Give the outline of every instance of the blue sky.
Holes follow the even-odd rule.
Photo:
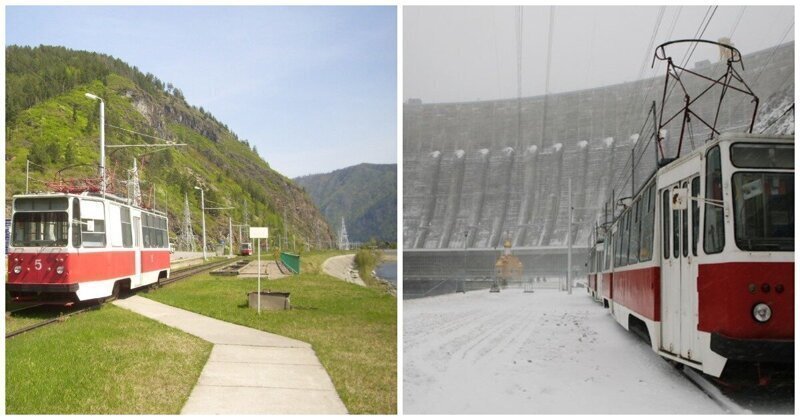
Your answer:
[[[6,45],[60,45],[68,48],[109,54],[180,88],[190,104],[203,107],[256,147],[259,153],[273,168],[290,177],[330,171],[363,162],[378,163],[396,163],[397,94],[396,11],[395,7],[197,7],[20,7],[6,7]]]

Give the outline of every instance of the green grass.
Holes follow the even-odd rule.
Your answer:
[[[106,304],[102,309],[79,315],[64,322],[32,331],[6,341],[6,413],[11,414],[177,414],[185,403],[210,353],[212,345],[202,340],[125,310]]]
[[[332,379],[338,393],[350,413],[397,413],[397,307],[396,298],[379,291],[343,282],[326,275],[309,272],[296,276],[261,283],[264,289],[291,292],[292,311],[263,312],[260,316],[246,305],[246,293],[256,289],[256,279],[235,279],[203,275],[149,293],[146,297],[167,304],[219,319],[301,340],[310,343]],[[326,257],[338,253],[318,253],[303,257],[304,270],[308,267],[318,267]]]
[[[360,277],[369,287],[380,288],[386,287],[382,283],[377,280],[372,274],[380,259],[380,256],[378,251],[367,249],[359,249],[354,258],[355,265],[358,269]]]

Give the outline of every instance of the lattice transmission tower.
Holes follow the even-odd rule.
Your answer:
[[[194,252],[195,248],[195,239],[192,228],[191,217],[191,213],[189,208],[188,199],[188,194],[185,194],[185,202],[183,214],[183,226],[181,231],[181,235],[179,239],[179,247],[184,250],[188,250]]]
[[[339,249],[344,250],[350,250],[350,244],[346,228],[344,217],[342,217],[341,226],[339,233],[338,245]]]
[[[137,161],[134,157],[133,164],[133,168],[129,171],[128,190],[128,196],[130,201],[131,199],[131,204],[138,207],[141,207],[142,201],[141,191],[140,187],[139,178],[139,174],[137,165]]]

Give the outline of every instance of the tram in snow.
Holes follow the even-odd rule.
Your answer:
[[[133,206],[124,199],[108,194],[104,197],[97,193],[84,192],[80,193],[51,193],[14,196],[12,207],[12,220],[8,261],[7,291],[13,299],[63,303],[99,299],[115,299],[121,290],[138,288],[155,284],[170,276],[170,253],[168,237],[168,218],[162,213]]]
[[[762,366],[794,362],[794,136],[769,136],[727,132],[656,171],[595,242],[589,258],[588,292],[608,308],[618,323],[645,338],[659,355],[719,378],[727,366],[740,363]]]

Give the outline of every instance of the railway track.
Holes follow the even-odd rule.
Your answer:
[[[37,307],[42,306],[42,304],[34,304],[22,307],[16,308],[15,309],[6,311],[6,316],[16,313],[20,312]]]
[[[687,366],[683,366],[680,370],[683,375],[691,382],[729,414],[753,414],[753,411],[743,408],[732,399],[725,395],[720,389],[707,379],[700,373],[693,369]]]
[[[685,366],[680,370],[684,376],[725,411],[729,414],[794,414],[794,382],[785,378],[768,385],[740,384],[722,385],[693,369]]]
[[[60,314],[54,317],[17,329],[6,334],[6,339],[8,339],[24,333],[53,323],[62,321],[72,316],[94,310],[98,309],[106,302],[97,302],[85,307],[76,307],[74,311]],[[206,271],[209,271],[221,266],[227,265],[239,259],[221,261],[188,268],[175,271],[169,278],[158,283],[157,287],[164,286]],[[33,305],[20,308],[7,312],[7,316],[11,314],[43,306],[43,304],[35,304]]]

